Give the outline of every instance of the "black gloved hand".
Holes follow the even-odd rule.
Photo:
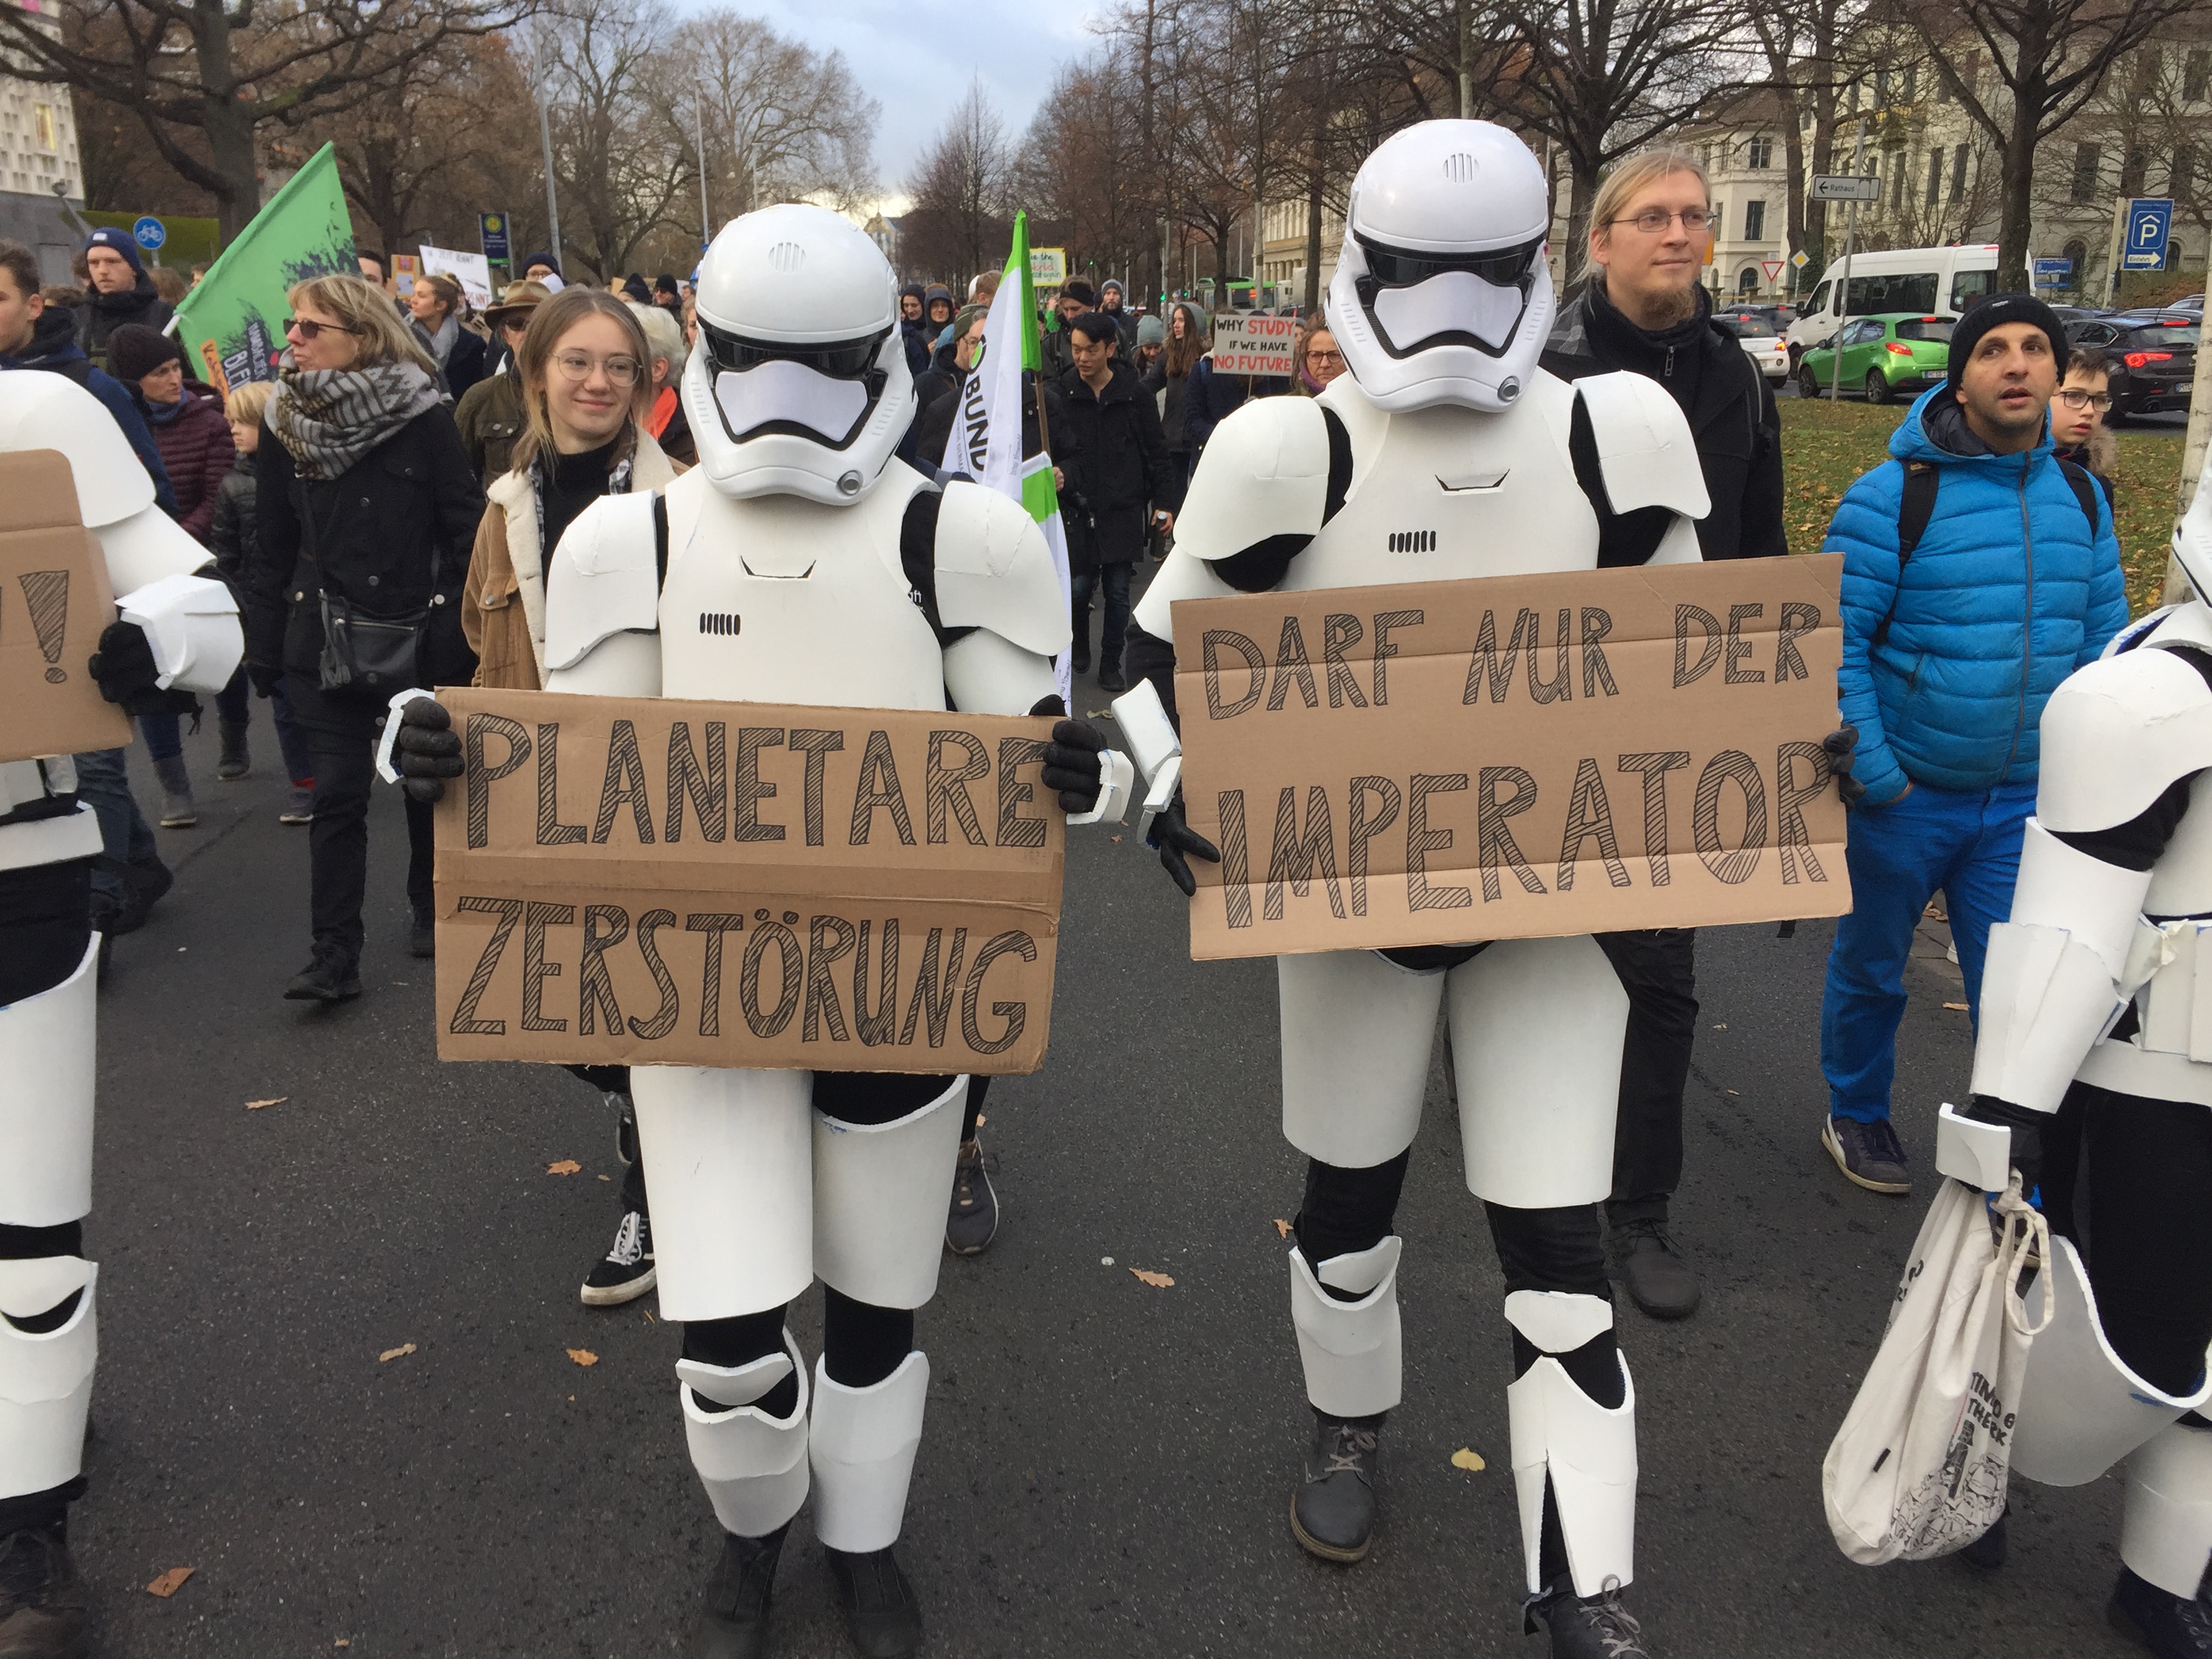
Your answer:
[[[1060,807],[1069,814],[1080,814],[1093,810],[1103,787],[1102,752],[1109,746],[1103,736],[1087,721],[1066,718],[1056,722],[1044,752],[1042,781],[1046,787],[1057,792]]]
[[[1158,852],[1161,864],[1187,898],[1194,895],[1197,884],[1186,860],[1186,854],[1218,864],[1221,854],[1211,842],[1188,828],[1184,817],[1182,795],[1179,792],[1169,806],[1154,818],[1146,842]]]
[[[432,697],[417,697],[404,704],[400,714],[400,726],[393,744],[393,767],[402,776],[404,787],[410,799],[428,804],[441,799],[444,792],[443,779],[462,776],[464,769],[460,736],[453,731],[450,713]]]
[[[2010,1130],[2009,1159],[2014,1168],[2021,1173],[2022,1194],[2033,1194],[2040,1184],[2044,1154],[2042,1133],[2049,1115],[1994,1097],[1977,1094],[1970,1106],[1960,1115],[1978,1122],[2004,1127]]]
[[[258,663],[247,663],[246,669],[249,681],[257,695],[264,699],[271,697],[278,681],[283,677],[281,666]]]
[[[1859,734],[1856,726],[1847,724],[1824,738],[1822,744],[1831,771],[1835,779],[1840,798],[1847,806],[1856,804],[1866,793],[1865,786],[1854,775],[1855,753]]]
[[[158,684],[159,672],[143,628],[119,619],[105,628],[87,667],[104,697],[133,716],[156,714],[200,714],[202,707],[196,695],[187,690],[163,690]]]

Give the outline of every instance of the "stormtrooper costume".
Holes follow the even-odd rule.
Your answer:
[[[1709,507],[1688,424],[1662,386],[1625,373],[1564,383],[1537,367],[1554,313],[1545,249],[1552,209],[1540,166],[1517,137],[1490,123],[1437,119],[1395,135],[1368,157],[1355,179],[1328,317],[1350,369],[1318,397],[1249,402],[1215,430],[1179,519],[1175,549],[1139,607],[1130,661],[1138,685],[1115,709],[1146,779],[1152,843],[1188,892],[1183,852],[1215,854],[1182,824],[1175,796],[1181,751],[1171,725],[1176,599],[1591,568],[1603,563],[1697,561],[1696,521]],[[1468,1187],[1485,1203],[1505,1275],[1515,1366],[1508,1399],[1531,1621],[1544,1620],[1557,1655],[1642,1655],[1617,1593],[1633,1578],[1634,1389],[1619,1350],[1595,1204],[1607,1195],[1627,997],[1599,945],[1580,937],[1279,957],[1285,1133],[1312,1161],[1288,1267],[1291,1311],[1318,1437],[1291,1517],[1300,1543],[1324,1559],[1358,1560],[1370,1541],[1376,1432],[1401,1399],[1401,1339],[1395,1287],[1403,1246],[1391,1224],[1419,1120],[1438,1011],[1449,1019]]]
[[[2012,1446],[2013,1470],[2048,1485],[2083,1485],[2121,1466],[2127,1486],[2112,1620],[2161,1656],[2212,1656],[2212,1607],[2199,1599],[2212,1544],[2212,611],[2200,597],[2142,620],[2059,686],[2045,709],[2037,810],[2027,823],[2010,920],[1991,930],[1968,1112],[1945,1108],[1939,1122],[1938,1170],[1995,1192],[2014,1167],[2037,1188],[2053,1233],[2052,1259],[2030,1296],[2031,1313],[2052,1312],[2031,1350]],[[2173,539],[2176,555],[2199,594],[2212,591],[2212,477],[2206,478]],[[2002,1540],[1979,1547],[1985,1559],[2002,1559]]]
[[[732,221],[710,245],[697,280],[699,337],[681,389],[701,460],[663,492],[605,497],[576,519],[550,560],[545,604],[547,689],[557,692],[1024,714],[1061,712],[1051,663],[1069,641],[1069,615],[1043,535],[1022,506],[972,482],[934,484],[893,456],[915,409],[891,269],[864,231],[823,209],[784,204]],[[809,1496],[848,1625],[863,1653],[906,1654],[921,1638],[912,1594],[892,1557],[921,1432],[930,1364],[913,1343],[914,1314],[935,1290],[969,1079],[640,1066],[630,1073],[641,1146],[653,1204],[661,1311],[685,1326],[678,1391],[690,1454],[726,1538],[692,1651],[724,1659],[763,1652],[769,1588],[786,1528]],[[1045,781],[1081,823],[1127,798],[1127,762],[1103,757],[1121,787],[1097,801],[1102,759],[1089,726],[1062,720],[1048,750]],[[826,1285],[825,1352],[810,1379],[784,1310],[818,1276]],[[420,701],[403,711],[401,753],[433,744]]]
[[[95,1264],[82,1256],[82,1224],[91,1207],[99,937],[89,929],[89,871],[103,844],[92,806],[77,799],[76,770],[68,756],[0,763],[0,1650],[82,1651],[85,1602],[62,1539],[67,1504],[82,1492],[82,1454],[96,1354]],[[197,574],[211,557],[155,505],[154,483],[107,410],[85,390],[58,374],[8,373],[0,400],[0,453],[58,450],[69,462],[82,523],[98,537],[124,620],[106,631],[90,671],[112,701],[134,659],[141,690],[219,691],[243,654],[236,605],[223,584]],[[44,1561],[9,1559],[19,1552],[44,1552]]]

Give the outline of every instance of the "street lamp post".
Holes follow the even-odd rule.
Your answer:
[[[562,241],[559,224],[553,153],[550,143],[547,100],[539,95],[533,100],[538,103],[550,243],[556,263],[563,258]],[[543,91],[540,88],[533,87],[534,93]]]

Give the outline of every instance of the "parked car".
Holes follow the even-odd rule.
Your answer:
[[[2073,325],[2107,316],[2110,313],[2100,307],[2071,305],[2054,304],[2050,308],[2066,328],[2071,339]]]
[[[1842,386],[1860,392],[1870,404],[1888,404],[1899,396],[1912,396],[1947,378],[1948,343],[1956,319],[1916,313],[1879,314],[1852,319],[1835,337],[1807,347],[1799,356],[1798,379],[1801,395],[1817,398],[1832,384],[1838,345],[1842,361]]]
[[[1754,310],[1716,310],[1711,318],[1717,325],[1736,337],[1746,354],[1762,374],[1773,380],[1787,379],[1790,370],[1787,344],[1770,319]]]
[[[1850,295],[1842,294],[1842,259],[1832,260],[1786,332],[1795,361],[1811,345],[1830,340],[1846,318],[1930,314],[1953,318],[1995,289],[1999,245],[1992,244],[1856,252],[1850,263]]]
[[[2186,410],[2191,405],[2195,361],[2203,322],[2199,313],[2170,309],[2158,313],[2120,313],[2067,326],[2071,344],[2100,349],[2117,360],[2108,388],[2113,402],[2106,422],[2116,427],[2134,416],[2166,410]]]

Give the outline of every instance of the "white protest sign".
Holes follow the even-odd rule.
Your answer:
[[[489,263],[482,252],[470,252],[422,246],[419,250],[425,274],[448,274],[461,284],[470,305],[479,309],[490,305],[493,296]]]
[[[1214,318],[1212,351],[1214,373],[1285,377],[1294,373],[1294,354],[1298,323],[1296,318],[1273,316],[1259,313],[1220,313]]]

